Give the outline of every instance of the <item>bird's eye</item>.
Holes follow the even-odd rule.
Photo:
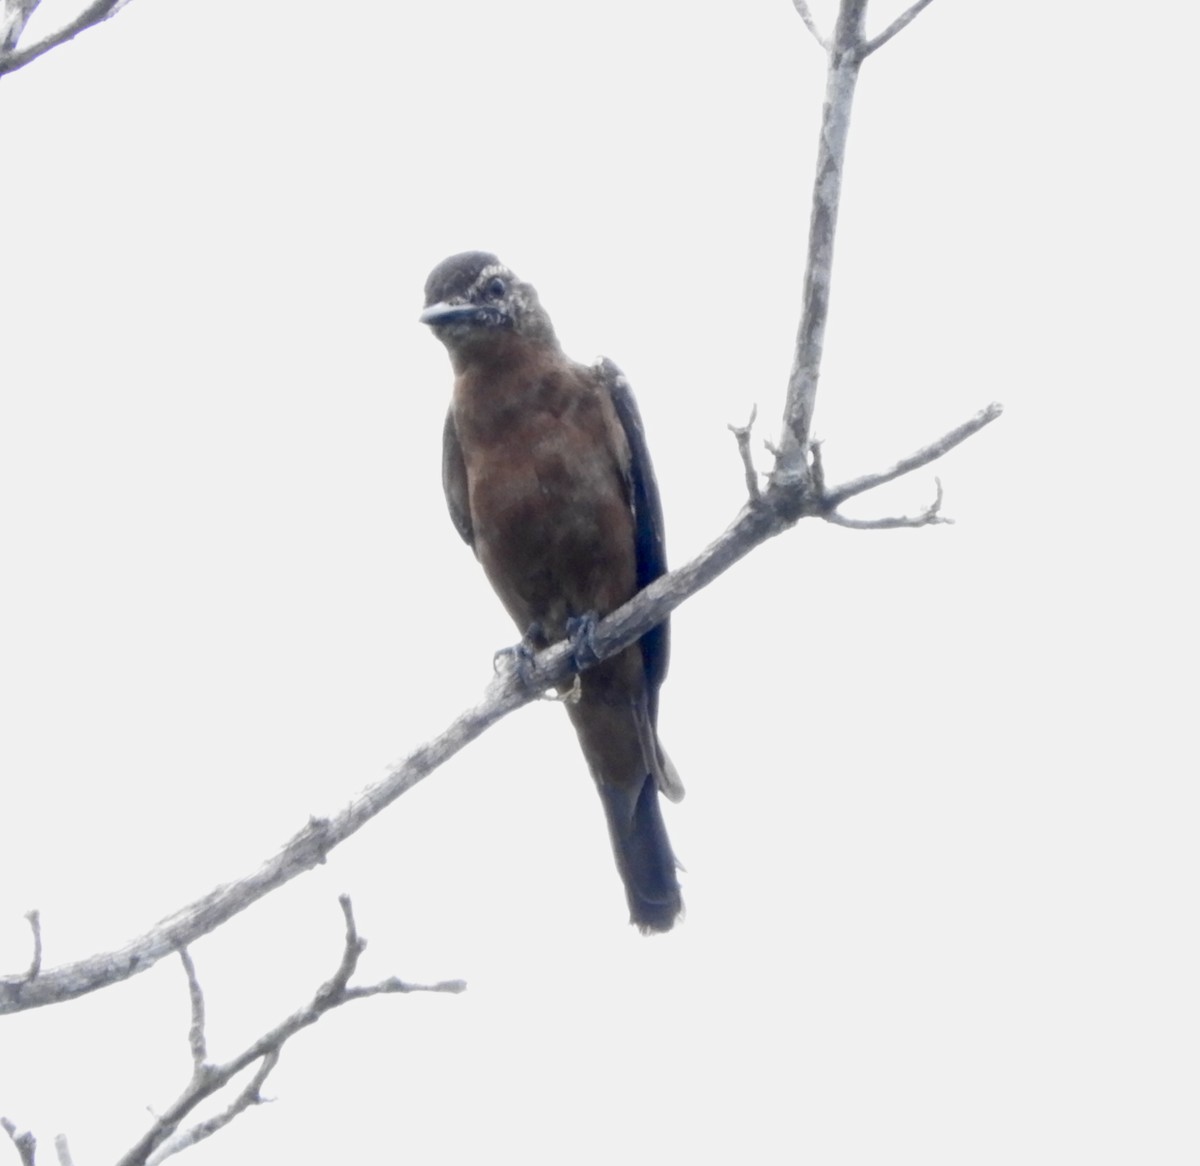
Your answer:
[[[504,280],[499,277],[495,277],[490,281],[485,290],[485,294],[490,298],[495,299],[502,298],[505,294],[507,289]]]

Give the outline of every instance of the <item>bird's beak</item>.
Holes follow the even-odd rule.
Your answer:
[[[419,322],[435,327],[458,325],[487,328],[508,328],[512,326],[511,317],[500,307],[493,305],[457,304],[445,302],[438,302],[426,308],[419,317]]]
[[[445,302],[438,302],[425,308],[419,317],[419,322],[430,326],[446,324],[472,322],[475,318],[478,309],[473,305],[467,304],[453,304]]]

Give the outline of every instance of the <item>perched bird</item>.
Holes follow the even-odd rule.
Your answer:
[[[614,364],[604,359],[589,367],[566,358],[536,293],[490,253],[472,251],[447,258],[428,276],[422,321],[448,349],[455,380],[443,436],[443,484],[452,522],[474,552],[530,651],[568,637],[585,637],[596,618],[617,608],[666,570],[661,505],[639,414],[628,383]],[[578,700],[566,706],[603,804],[618,869],[624,883],[632,921],[644,932],[669,931],[683,908],[674,858],[661,816],[658,792],[678,801],[683,787],[656,734],[658,695],[668,664],[668,626],[666,620],[631,646],[581,673]]]

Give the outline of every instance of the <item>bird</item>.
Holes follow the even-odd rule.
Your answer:
[[[567,637],[582,657],[597,619],[614,610],[666,571],[662,508],[642,422],[630,385],[616,365],[604,357],[587,366],[565,356],[534,286],[521,280],[491,252],[467,251],[446,258],[428,275],[421,321],[447,349],[455,380],[443,431],[443,485],[450,518],[523,636],[516,652],[528,654]],[[632,923],[644,934],[670,931],[684,909],[675,860],[661,812],[659,793],[677,802],[684,788],[657,734],[658,697],[669,663],[669,627],[666,619],[633,644],[577,674],[575,699],[564,701],[603,808]]]

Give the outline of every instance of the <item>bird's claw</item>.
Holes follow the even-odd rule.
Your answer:
[[[539,622],[531,624],[517,644],[500,649],[494,653],[493,660],[494,671],[498,674],[505,665],[512,667],[521,683],[526,689],[533,688],[534,672],[534,659],[537,651],[546,646],[546,636]]]
[[[511,667],[516,673],[522,685],[527,688],[531,686],[533,678],[535,650],[523,639],[517,644],[499,649],[493,655],[493,667],[495,672],[500,673],[506,665]]]
[[[571,648],[573,664],[577,672],[598,663],[600,658],[595,641],[595,636],[598,619],[596,612],[587,612],[580,616],[568,618],[565,625],[566,635]]]

